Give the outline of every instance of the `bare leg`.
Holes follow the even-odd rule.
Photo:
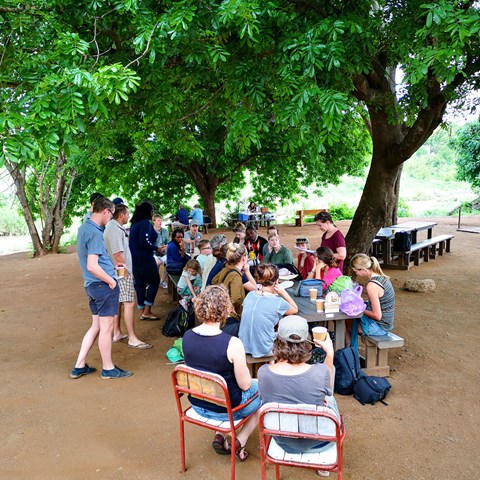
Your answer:
[[[128,334],[128,344],[134,346],[144,343],[137,337],[134,326],[134,322],[135,302],[124,302],[124,319]]]
[[[110,370],[114,368],[111,355],[112,338],[113,326],[113,316],[106,317],[99,317],[99,321],[100,329],[98,343],[99,348],[102,359],[103,369]]]
[[[237,436],[237,438],[242,446],[245,446],[251,433],[257,428],[259,419],[259,410],[257,410],[247,421],[244,425],[242,429]]]
[[[98,315],[92,315],[92,324],[88,331],[84,335],[79,353],[75,367],[78,368],[83,368],[85,365],[87,356],[100,331],[99,320]]]
[[[122,306],[122,305],[123,304],[119,303],[119,307],[118,314],[114,316],[113,323],[113,342],[117,342],[127,337],[128,336],[124,335],[121,329]]]

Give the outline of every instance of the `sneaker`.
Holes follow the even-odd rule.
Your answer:
[[[328,477],[330,476],[330,472],[327,471],[317,470],[317,475],[321,477]]]
[[[71,379],[76,379],[82,376],[90,374],[96,371],[96,368],[92,367],[90,367],[87,363],[83,368],[79,368],[75,367],[71,370],[70,375]]]
[[[159,283],[160,288],[162,288],[167,289],[168,287],[167,283],[163,281]]]
[[[185,299],[181,299],[179,302],[179,303],[184,309],[184,310],[188,311],[188,301]]]
[[[133,372],[129,371],[123,370],[116,366],[114,366],[115,368],[110,370],[102,369],[101,379],[111,379],[129,377],[133,375]]]

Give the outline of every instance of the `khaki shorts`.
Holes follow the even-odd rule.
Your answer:
[[[130,274],[126,277],[122,278],[118,280],[119,288],[120,288],[119,303],[128,302],[133,302],[135,299],[135,295],[134,282],[133,275]]]

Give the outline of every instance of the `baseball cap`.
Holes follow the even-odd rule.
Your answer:
[[[300,343],[308,340],[309,331],[308,326],[306,319],[297,315],[291,315],[283,318],[279,321],[278,328],[278,336],[284,340],[293,343]],[[297,336],[300,338],[292,338],[292,336]]]
[[[194,220],[190,222],[190,226],[197,225],[195,226],[199,226],[198,221]]]
[[[216,234],[218,235],[214,235],[210,240],[210,244],[212,248],[213,249],[217,249],[221,247],[223,245],[227,243],[227,239],[226,239],[225,235],[221,234]]]
[[[116,204],[114,205],[124,204],[124,200],[120,197],[117,197],[112,200],[112,203]]]

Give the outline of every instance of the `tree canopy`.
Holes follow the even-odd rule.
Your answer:
[[[11,2],[12,8],[0,8],[5,24],[0,42],[3,47],[0,66],[2,102],[7,108],[2,120],[8,131],[2,139],[2,158],[17,159],[37,154],[47,139],[58,148],[71,144],[70,138],[84,138],[88,159],[123,183],[142,191],[143,182],[154,191],[173,191],[194,186],[203,197],[207,208],[212,208],[217,192],[235,192],[243,168],[251,169],[255,190],[261,194],[272,191],[287,199],[313,181],[336,181],[341,174],[358,172],[371,145],[371,165],[365,189],[347,238],[350,251],[366,251],[378,228],[395,220],[402,166],[442,122],[448,104],[460,108],[471,90],[479,87],[480,18],[478,3],[458,0],[313,1],[303,0],[224,0],[208,1],[92,0],[85,6],[66,0],[51,2],[36,0],[32,2]]]
[[[458,153],[457,161],[458,175],[459,179],[467,181],[476,189],[480,189],[480,121],[476,121],[465,125],[458,132],[457,138],[454,140],[453,144]]]

